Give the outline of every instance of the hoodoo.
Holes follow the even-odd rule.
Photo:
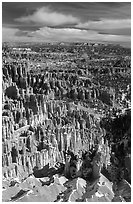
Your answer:
[[[130,66],[130,50],[122,47],[102,44],[92,45],[79,43],[67,44],[64,43],[55,45],[49,44],[38,45],[28,44],[25,49],[23,42],[20,48],[15,43],[16,49],[11,44],[7,45],[3,44],[2,59],[2,68],[3,72],[2,91],[2,201],[20,202],[102,202],[131,201],[131,107]],[[123,69],[126,65],[126,72],[116,72],[116,68],[119,62],[119,69]],[[40,45],[43,49],[38,49]],[[83,52],[86,53],[84,58]]]

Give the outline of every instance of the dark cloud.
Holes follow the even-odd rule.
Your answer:
[[[2,5],[2,9],[3,23],[14,22],[14,19],[22,16],[29,15],[33,14],[37,8],[48,7],[52,10],[58,12],[60,12],[64,14],[70,14],[74,16],[79,18],[84,21],[89,20],[97,20],[100,18],[131,18],[131,7],[130,3],[118,2],[110,2],[106,3],[100,2],[101,3],[83,2],[44,2],[46,3],[40,2],[3,2]]]

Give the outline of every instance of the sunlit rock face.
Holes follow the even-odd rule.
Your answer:
[[[28,177],[28,178],[21,183],[17,182],[12,183],[13,187],[7,187],[7,185],[3,191],[3,201],[8,201],[27,202],[31,202],[35,201],[42,202],[40,201],[47,202],[52,202],[56,201],[61,202],[78,202],[82,201],[86,202],[90,201],[99,202],[110,202],[113,198],[114,194],[112,190],[112,185],[102,174],[100,178],[101,179],[99,179],[92,183],[88,183],[83,179],[79,177],[74,179],[70,181],[63,176],[58,176],[56,173],[53,178],[53,181],[49,182],[49,177],[37,178],[33,176]],[[7,194],[8,192],[8,196],[4,196]]]

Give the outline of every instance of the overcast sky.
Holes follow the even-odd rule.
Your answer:
[[[131,35],[131,4],[127,2],[126,3],[122,2],[109,2],[105,3],[101,2],[97,3],[85,2],[51,2],[47,3],[39,2],[2,2],[2,40],[5,41],[32,42],[95,42],[102,42],[115,43],[130,47]]]

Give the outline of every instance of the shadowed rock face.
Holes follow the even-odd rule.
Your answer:
[[[123,176],[130,182],[131,169],[129,164],[131,160],[130,155],[130,128],[131,114],[121,114],[117,109],[120,105],[120,100],[122,100],[122,111],[130,103],[130,87],[126,85],[129,84],[129,75],[125,78],[116,73],[110,71],[115,63],[115,58],[106,60],[96,59],[94,53],[90,60],[81,58],[82,54],[76,45],[74,49],[79,51],[79,57],[69,53],[58,55],[59,49],[56,55],[49,53],[45,54],[37,52],[31,54],[15,53],[11,51],[7,53],[5,48],[3,55],[3,79],[2,86],[3,90],[2,99],[2,175],[3,184],[2,199],[4,201],[29,202],[54,202],[58,201],[63,202],[67,201],[74,202],[86,201],[105,202],[124,199],[130,201],[130,185],[124,183]],[[116,183],[117,188],[113,187],[113,192],[111,182]],[[125,65],[126,61],[121,60],[121,66]],[[108,179],[100,173],[101,171],[107,175]],[[42,61],[47,61],[47,68]],[[63,49],[69,50],[69,46]],[[113,115],[116,119],[111,119]],[[40,66],[37,65],[40,61]],[[120,138],[122,143],[120,145]]]
[[[18,90],[16,86],[11,86],[7,88],[6,91],[6,95],[9,97],[7,98],[18,99],[18,95],[19,97],[18,93],[19,95]]]

